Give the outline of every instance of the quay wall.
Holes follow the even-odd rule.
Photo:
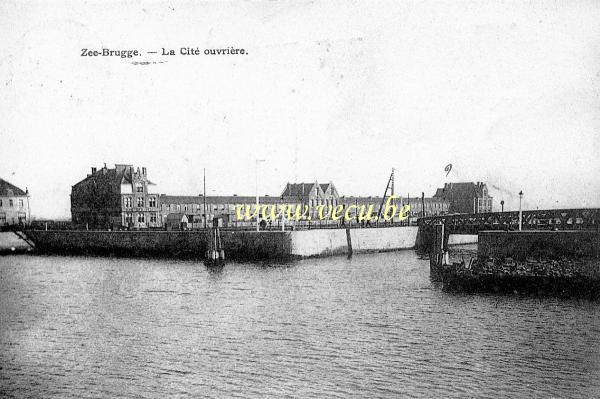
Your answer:
[[[222,244],[228,259],[245,260],[269,260],[328,256],[367,252],[388,251],[414,248],[418,227],[414,226],[396,227],[353,229],[324,229],[283,231],[221,231]],[[127,256],[201,257],[205,254],[209,237],[206,231],[89,231],[29,230],[25,233],[36,245],[36,251],[44,253],[116,255]]]
[[[314,230],[296,230],[290,232],[291,238],[291,246],[293,256],[298,257],[328,256],[344,254],[348,254],[349,250],[346,229],[318,229]]]
[[[203,231],[60,231],[28,230],[26,234],[36,245],[36,250],[47,253],[70,254],[85,254],[139,256],[190,257],[203,258],[208,244],[208,233]],[[252,260],[289,258],[291,254],[291,244],[288,233],[279,232],[224,231],[221,234],[223,246],[226,252],[226,257],[243,260]]]
[[[478,257],[499,259],[512,258],[518,262],[528,258],[546,259],[551,260],[566,257],[576,258],[589,257],[598,257],[600,245],[600,231],[579,231],[484,231],[479,233],[478,250]]]
[[[404,226],[400,227],[367,228],[337,229],[324,229],[297,231],[291,231],[292,253],[293,257],[312,257],[382,251],[388,251],[414,248],[418,230],[417,226]]]
[[[430,276],[441,283],[445,291],[470,292],[512,293],[586,298],[595,300],[600,299],[600,232],[596,231],[574,230],[572,231],[487,231],[479,233],[479,238],[477,258],[467,261],[444,263],[439,253],[430,258]]]
[[[385,251],[404,249],[410,249],[414,248],[418,230],[418,226],[404,226],[402,227],[391,227],[371,229],[350,229],[350,234],[352,246],[352,251],[358,253],[362,252]]]

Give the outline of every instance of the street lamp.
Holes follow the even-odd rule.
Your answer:
[[[500,205],[501,203],[501,212],[505,211],[504,210],[504,200],[501,200]]]
[[[259,217],[260,211],[259,204],[259,200],[258,179],[258,166],[260,162],[265,162],[265,160],[264,159],[260,160],[257,159],[255,162],[256,183],[256,230],[258,233],[259,229]]]
[[[522,202],[523,194],[522,189],[519,193],[519,231],[522,231]]]

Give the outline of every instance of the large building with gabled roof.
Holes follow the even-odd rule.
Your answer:
[[[3,179],[0,178],[0,228],[15,225],[23,225],[28,223],[30,219],[29,194],[27,188],[25,191]]]
[[[162,226],[159,216],[158,194],[151,193],[150,189],[153,184],[147,177],[146,167],[141,168],[126,164],[116,164],[114,168],[91,168],[91,173],[84,179],[72,186],[71,201],[72,222],[79,227],[116,229],[125,227],[130,228],[141,228],[158,227]]]
[[[459,183],[446,183],[443,188],[438,188],[433,198],[442,199],[450,203],[449,213],[463,213],[470,214],[485,213],[492,212],[493,208],[493,197],[489,195],[486,183],[480,182],[475,183],[471,182],[461,182]]]
[[[339,194],[332,182],[320,184],[316,181],[313,183],[287,183],[281,195],[282,200],[286,203],[296,203],[304,205],[308,205],[311,212],[315,210],[317,206],[322,205],[329,207],[334,207],[338,205]]]

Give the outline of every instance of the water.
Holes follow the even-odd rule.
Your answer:
[[[411,251],[298,261],[287,265],[229,264],[220,272],[210,272],[201,264],[183,261],[70,257],[13,256],[0,258],[0,396],[45,398],[86,397],[315,397],[597,397],[600,393],[600,303],[571,300],[445,294],[431,284],[428,277],[428,262],[420,259]]]

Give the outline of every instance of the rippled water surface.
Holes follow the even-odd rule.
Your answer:
[[[428,263],[411,251],[309,260],[282,265],[228,264],[220,271],[209,271],[203,264],[185,261],[68,257],[13,256],[0,258],[0,396],[29,397],[246,397],[525,397],[598,397],[600,393],[600,303],[569,300],[445,294],[429,282]]]

